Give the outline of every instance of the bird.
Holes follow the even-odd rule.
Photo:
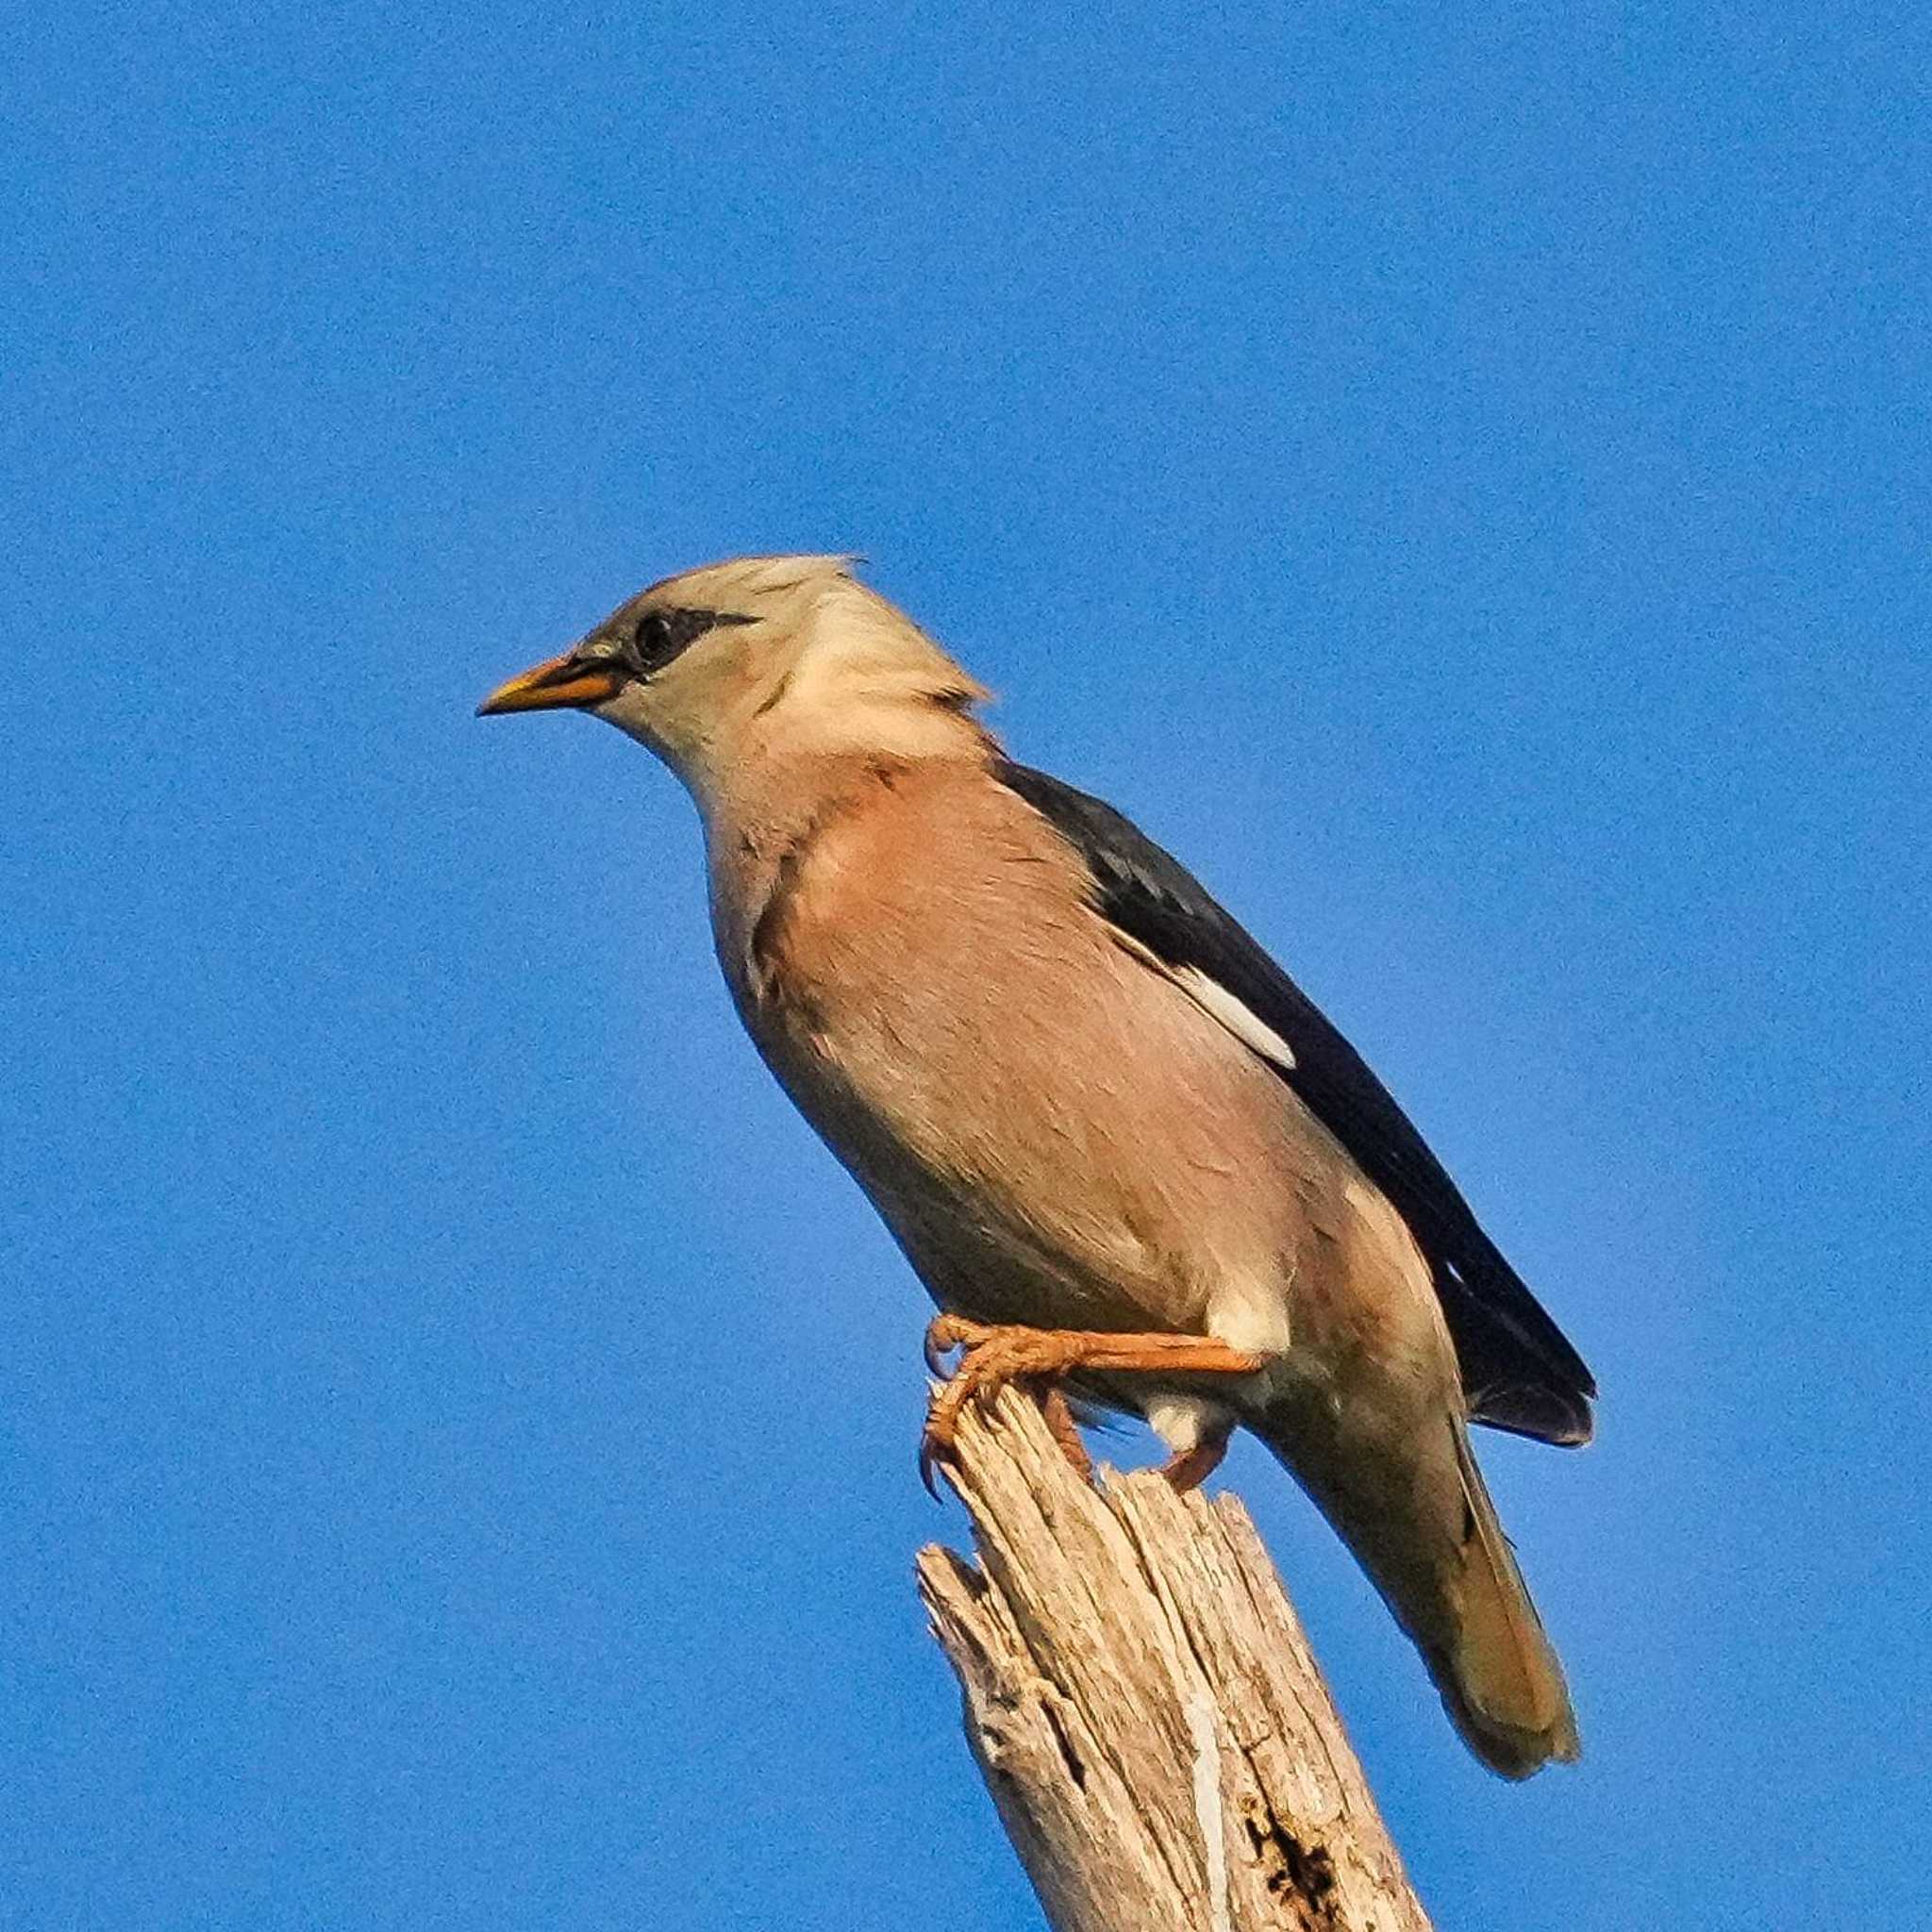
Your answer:
[[[978,713],[990,692],[840,555],[730,558],[665,578],[628,599],[575,645],[493,690],[479,715],[566,708],[595,714],[658,755],[691,792],[703,824],[714,947],[737,1013],[771,1073],[873,1203],[936,1305],[927,1357],[959,1357],[932,1397],[921,1461],[946,1460],[962,1409],[1008,1380],[1035,1390],[1071,1459],[1085,1462],[1074,1415],[1110,1411],[1144,1420],[1168,1448],[1168,1479],[1186,1490],[1212,1472],[1237,1426],[1258,1436],[1337,1530],[1422,1656],[1452,1722],[1478,1760],[1511,1780],[1579,1755],[1570,1692],[1470,1448],[1473,1423],[1566,1446],[1591,1437],[1596,1386],[1584,1361],[1484,1231],[1457,1186],[1386,1087],[1291,978],[1181,864],[1105,803],[1009,758]]]

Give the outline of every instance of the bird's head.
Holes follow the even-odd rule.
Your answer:
[[[669,577],[625,602],[572,649],[503,684],[478,706],[479,715],[559,708],[592,711],[658,753],[703,800],[735,761],[774,747],[802,751],[880,750],[914,755],[956,742],[967,708],[987,693],[901,612],[855,578],[850,558],[824,555],[736,558]]]

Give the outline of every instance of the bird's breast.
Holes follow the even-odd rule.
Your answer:
[[[998,1282],[1004,1318],[1064,1325],[1198,1327],[1214,1284],[1235,1272],[1259,1284],[1275,1275],[1293,1210],[1282,1089],[1261,1063],[1178,991],[1124,950],[1091,906],[1083,865],[1042,820],[982,772],[898,770],[814,814],[807,830],[766,858],[762,894],[720,924],[720,948],[744,1020],[767,1062],[812,1124],[868,1191],[937,1294],[955,1305]]]

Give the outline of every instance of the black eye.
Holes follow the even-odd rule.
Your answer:
[[[647,673],[659,667],[676,654],[676,647],[673,641],[673,627],[668,614],[658,609],[645,612],[639,620],[632,639],[632,654],[641,670]]]
[[[627,653],[640,675],[649,675],[664,666],[715,626],[747,624],[755,620],[729,613],[691,608],[660,608],[645,611],[637,619]]]

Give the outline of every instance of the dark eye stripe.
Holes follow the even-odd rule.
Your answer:
[[[748,624],[757,620],[737,614],[692,608],[678,608],[649,610],[639,619],[626,655],[640,675],[649,675],[665,666],[713,627]]]

